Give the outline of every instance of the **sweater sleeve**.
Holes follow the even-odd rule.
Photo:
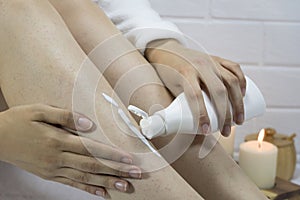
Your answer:
[[[117,27],[127,38],[131,43],[143,53],[144,53],[146,47],[149,42],[160,39],[165,39],[170,38],[178,40],[180,43],[185,44],[185,38],[176,25],[168,21],[163,20],[156,11],[153,10],[148,0],[99,0],[98,4]]]

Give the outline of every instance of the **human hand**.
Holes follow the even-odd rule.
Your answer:
[[[119,177],[130,178],[141,178],[141,170],[137,167],[132,165],[132,155],[102,143],[72,134],[65,130],[55,127],[59,126],[73,130],[77,130],[81,132],[88,132],[92,130],[94,126],[92,121],[82,115],[61,109],[43,105],[31,105],[29,106],[21,106],[12,108],[4,112],[0,113],[0,160],[13,164],[44,179],[58,182],[101,196],[105,196],[108,189],[116,189],[122,192],[129,192],[129,182]]]
[[[171,39],[164,40],[158,40],[150,43],[145,53],[146,58],[154,65],[161,79],[174,96],[176,96],[182,92],[184,92],[193,114],[194,118],[199,120],[199,124],[202,133],[207,134],[210,130],[210,123],[201,91],[202,89],[208,94],[216,109],[221,132],[224,136],[228,136],[230,134],[231,130],[232,116],[235,123],[238,124],[242,124],[244,120],[244,116],[243,95],[245,95],[246,81],[243,73],[239,65],[235,63],[218,57],[212,56],[190,49],[184,47],[176,41]],[[233,114],[231,116],[230,107],[230,101],[232,105]]]

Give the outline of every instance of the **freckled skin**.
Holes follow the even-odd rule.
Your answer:
[[[0,83],[6,101],[9,106],[37,103],[44,103],[63,108],[72,108],[72,96],[77,73],[82,65],[87,69],[87,74],[100,74],[101,64],[89,61],[84,62],[86,56],[95,46],[108,37],[119,32],[99,9],[88,1],[67,1],[59,1],[51,0],[53,7],[47,1],[19,0],[0,0],[0,6],[3,2],[11,9],[6,10],[6,16],[0,19],[0,25],[6,29],[0,29]],[[183,199],[196,200],[203,199],[200,194],[206,199],[237,199],[242,200],[265,199],[256,187],[245,176],[234,162],[228,156],[218,143],[210,154],[204,159],[200,160],[197,156],[203,137],[196,137],[193,143],[183,156],[173,163],[174,168],[167,166],[154,172],[149,173],[147,178],[142,180],[130,180],[136,190],[131,194],[124,194],[113,190],[109,192],[112,199],[150,199],[179,200]],[[115,87],[120,99],[116,99],[123,109],[130,103],[138,106],[145,110],[149,110],[152,105],[157,104],[166,106],[174,99],[163,86],[154,70],[138,52],[134,51],[118,58],[104,73],[105,77],[98,82],[96,94],[88,88],[95,88],[91,79],[87,78],[79,83],[79,110],[84,112],[90,108],[89,99],[96,99],[96,117],[100,119],[104,133],[109,133],[109,139],[123,149],[136,152],[148,152],[147,148],[138,140],[120,133],[120,125],[123,129],[127,129],[120,119],[114,117],[112,112],[106,101],[102,98],[101,93],[111,94]],[[138,70],[134,72],[135,77],[141,77],[141,81],[129,82],[125,79],[118,83],[121,76],[133,67],[140,66]],[[72,17],[72,12],[79,12],[78,8],[82,8],[85,12],[80,14],[80,20],[94,20],[95,24],[77,24],[78,18]],[[124,50],[133,48],[124,38],[120,37],[111,44],[125,45]],[[171,138],[162,138],[152,141],[158,147],[164,146]],[[148,85],[140,87],[128,96],[128,91],[132,90],[132,85],[144,83]],[[113,51],[102,51],[97,52],[104,57],[110,57]],[[93,134],[89,137],[102,141],[102,135]],[[159,163],[164,161],[154,158],[153,163]],[[80,30],[92,30],[89,32],[80,32]],[[150,161],[139,159],[141,163]],[[149,96],[150,93],[152,98],[140,98]],[[73,7],[67,5],[72,2]],[[124,101],[125,107],[120,101]],[[136,125],[132,118],[132,122]]]

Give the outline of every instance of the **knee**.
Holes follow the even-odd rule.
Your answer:
[[[39,3],[40,5],[39,1],[35,0],[6,0],[6,12],[10,14],[14,14],[17,16],[22,16],[22,14],[27,13],[31,13],[35,10],[36,10],[40,7]]]
[[[28,25],[32,26],[36,22],[41,22],[41,21],[46,19],[50,20],[49,10],[52,8],[48,1],[44,0],[5,0],[5,1],[4,5],[0,8],[0,26],[4,26],[8,29],[16,30],[17,26],[19,30],[20,29],[24,27],[29,27]]]
[[[86,7],[90,4],[88,3],[92,3],[91,0],[62,0],[49,0],[50,3],[58,10],[64,10],[68,11],[69,10],[71,11],[82,10],[82,8],[88,8]]]

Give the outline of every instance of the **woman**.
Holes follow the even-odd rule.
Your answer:
[[[139,139],[130,137],[120,131],[130,132],[120,118],[116,117],[115,112],[103,98],[102,93],[113,94],[113,87],[125,104],[130,103],[148,110],[155,104],[166,106],[171,102],[173,98],[164,86],[153,68],[120,33],[102,11],[88,0],[76,1],[46,1],[0,0],[0,7],[2,15],[0,23],[2,28],[0,32],[1,47],[0,52],[0,83],[6,101],[10,107],[27,104],[42,103],[68,109],[73,108],[100,123],[96,131],[88,135],[92,139],[117,146],[128,152],[149,152],[147,148]],[[203,136],[197,136],[187,150],[173,165],[178,174],[169,166],[149,172],[148,177],[141,180],[127,179],[116,179],[114,169],[121,169],[119,160],[107,158],[97,154],[97,149],[90,145],[85,145],[89,151],[95,154],[100,164],[92,164],[92,168],[84,167],[73,157],[69,162],[65,162],[65,151],[60,151],[63,155],[59,154],[58,159],[52,156],[49,161],[52,167],[49,173],[39,173],[36,169],[31,172],[44,178],[74,186],[94,194],[109,194],[114,199],[202,199],[201,195],[207,199],[266,199],[252,182],[244,175],[236,164],[229,158],[221,147],[217,144],[206,158],[200,160],[197,156],[203,140]],[[133,157],[133,162],[142,166],[146,164],[159,165],[165,161],[153,156],[149,161],[142,157]],[[129,168],[136,168],[135,178],[140,178],[138,168],[131,165],[127,169],[125,174],[119,173],[119,177],[130,177]],[[154,141],[156,147],[164,146],[172,138],[161,138]],[[193,81],[186,88],[190,89],[191,98],[202,99],[194,90]],[[15,162],[11,158],[5,160],[22,168],[27,168]],[[219,107],[225,107],[225,116],[229,116],[227,106],[223,104]],[[116,96],[116,100],[122,109],[126,108]],[[182,176],[198,192],[196,192],[180,177]],[[54,143],[55,147],[60,146],[67,147],[64,143]],[[122,188],[123,194],[111,189]],[[206,121],[203,129],[205,133],[208,128]],[[225,117],[225,121],[228,126],[230,117]],[[90,53],[101,42],[101,47]],[[90,104],[90,99],[95,99],[95,105]],[[223,134],[228,134],[228,128],[224,128]],[[156,53],[149,51],[150,58],[152,53],[154,58]],[[60,141],[56,134],[55,141]],[[221,88],[224,95],[224,84]],[[144,98],[150,94],[152,98]],[[28,155],[23,158],[27,162]],[[74,96],[74,86],[77,92]],[[92,115],[95,107],[95,117]],[[178,61],[185,62],[184,58]],[[87,53],[91,59],[86,58]],[[105,78],[101,75],[100,71],[104,74]],[[176,45],[171,41],[171,46]],[[184,53],[189,52],[184,48]],[[187,77],[193,77],[192,73]],[[180,136],[184,140],[186,136]],[[49,140],[51,146],[53,141]],[[135,124],[131,118],[131,123]],[[95,159],[89,161],[95,162]]]

